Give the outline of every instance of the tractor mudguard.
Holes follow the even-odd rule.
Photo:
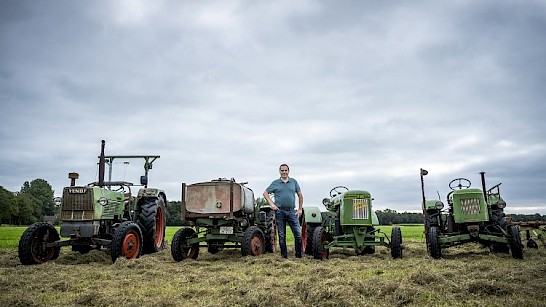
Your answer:
[[[379,222],[376,212],[372,210],[372,225],[379,225]]]
[[[151,188],[140,188],[138,192],[138,198],[145,197],[158,197],[160,193],[163,193],[163,191],[159,189]]]
[[[304,207],[303,209],[304,215],[304,219],[306,223],[317,224],[321,224],[322,222],[322,217],[320,209],[317,207]]]

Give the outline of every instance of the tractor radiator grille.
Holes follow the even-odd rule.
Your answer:
[[[471,215],[480,214],[481,212],[480,200],[477,198],[473,198],[469,199],[462,199],[461,202],[461,213],[467,215]]]
[[[352,218],[355,219],[368,219],[369,213],[369,199],[353,199],[353,213]]]
[[[92,195],[91,190],[84,187],[66,187],[63,192],[62,204],[61,209],[61,220],[82,220],[93,219],[94,215],[94,207]]]

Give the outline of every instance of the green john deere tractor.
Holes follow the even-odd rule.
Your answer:
[[[471,242],[480,243],[494,252],[511,253],[513,258],[523,259],[523,247],[518,226],[507,224],[504,210],[506,203],[500,195],[500,183],[486,190],[485,172],[480,172],[482,189],[472,188],[470,180],[463,178],[453,179],[449,184],[450,191],[447,195],[448,208],[444,211],[444,204],[439,200],[429,200],[425,199],[424,177],[429,172],[421,168],[422,207],[425,220],[425,234],[427,245],[427,251],[432,258],[442,258],[442,249]]]
[[[179,261],[188,258],[197,259],[201,247],[207,248],[208,252],[212,254],[218,253],[225,248],[240,248],[243,256],[257,256],[267,252],[274,252],[276,245],[276,229],[273,211],[268,206],[255,203],[253,191],[244,185],[247,183],[238,183],[232,178],[231,180],[221,179],[187,185],[182,182],[181,216],[184,226],[175,233],[172,240],[171,253],[174,260]]]
[[[331,189],[329,198],[323,199],[323,204],[326,208],[327,212],[321,212],[319,207],[305,207],[303,216],[302,229],[302,237],[303,249],[306,254],[311,255],[316,259],[327,260],[329,256],[331,248],[336,247],[350,248],[354,249],[357,255],[374,254],[376,246],[384,246],[390,249],[392,258],[401,258],[403,246],[401,230],[398,226],[393,226],[390,240],[387,234],[375,227],[379,225],[376,213],[372,209],[372,198],[370,192],[363,190],[350,190],[343,186],[338,186]]]
[[[21,263],[25,265],[40,264],[58,258],[61,246],[71,246],[73,251],[83,254],[87,253],[92,249],[109,248],[113,263],[120,256],[129,259],[137,258],[143,253],[152,253],[160,251],[164,248],[164,243],[166,220],[165,212],[166,196],[162,190],[147,187],[148,172],[152,167],[152,163],[160,156],[105,156],[104,152],[105,142],[102,140],[101,151],[99,158],[99,181],[84,185],[76,185],[75,181],[80,176],[76,173],[70,173],[71,185],[63,189],[62,199],[55,200],[60,204],[60,235],[53,225],[41,222],[35,223],[26,229],[19,242],[18,252]],[[123,181],[104,181],[105,163],[109,163],[109,172],[111,177],[113,159],[145,158],[145,175],[140,177],[140,183],[143,187],[139,189],[136,197],[131,194],[132,183]],[[69,238],[61,241],[60,237]]]

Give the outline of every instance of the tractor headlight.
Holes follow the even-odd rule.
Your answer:
[[[437,201],[435,204],[436,209],[440,210],[444,208],[444,204],[440,201]]]
[[[99,200],[99,204],[103,205],[101,206],[106,206],[108,203],[108,199],[104,197],[101,197]]]
[[[498,208],[503,209],[506,207],[506,202],[503,200],[499,200],[497,203]]]

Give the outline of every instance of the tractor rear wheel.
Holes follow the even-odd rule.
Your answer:
[[[197,237],[197,235],[192,228],[182,228],[177,231],[173,237],[172,241],[171,250],[171,254],[174,260],[179,262],[187,258],[197,259],[199,252],[199,243],[195,243],[190,246],[188,244],[188,239]]]
[[[305,254],[309,255],[313,255],[313,238],[316,225],[306,224],[305,238],[302,238],[302,242],[306,243],[305,244],[305,248],[303,248]],[[302,230],[302,236],[303,234],[303,228]]]
[[[118,226],[114,233],[111,245],[111,254],[112,262],[116,262],[117,258],[121,256],[127,259],[135,259],[141,256],[142,250],[142,233],[139,226],[135,223],[131,221],[125,221]]]
[[[60,247],[45,247],[43,243],[51,243],[60,240],[58,232],[51,224],[39,222],[40,223],[35,223],[27,228],[22,235],[19,241],[18,250],[19,259],[23,265],[40,264],[58,258],[60,251]]]
[[[259,227],[255,226],[250,226],[245,230],[242,244],[241,248],[242,256],[257,256],[262,255],[265,251],[265,242],[264,235],[262,231]]]
[[[264,234],[265,242],[265,252],[275,253],[276,252],[277,240],[277,231],[275,215],[275,211],[271,210],[270,210],[266,212],[266,217]]]
[[[394,259],[398,258],[402,258],[402,237],[401,230],[400,228],[396,226],[392,228],[391,239],[391,255]]]
[[[441,258],[441,247],[439,243],[439,230],[437,226],[432,226],[429,228],[429,232],[427,236],[428,240],[428,251],[431,257],[435,259],[437,259]]]
[[[521,241],[521,239],[519,227],[515,226],[516,225],[512,225],[509,227],[510,241],[510,246],[512,257],[516,259],[523,259],[523,245]]]
[[[138,223],[143,233],[143,253],[154,253],[163,250],[164,244],[166,224],[165,202],[162,196],[155,198],[151,197],[143,199],[138,219]]]
[[[329,257],[329,249],[325,249],[324,246],[328,241],[328,236],[325,228],[321,226],[317,226],[314,231],[313,236],[313,255],[315,259],[327,260]]]

